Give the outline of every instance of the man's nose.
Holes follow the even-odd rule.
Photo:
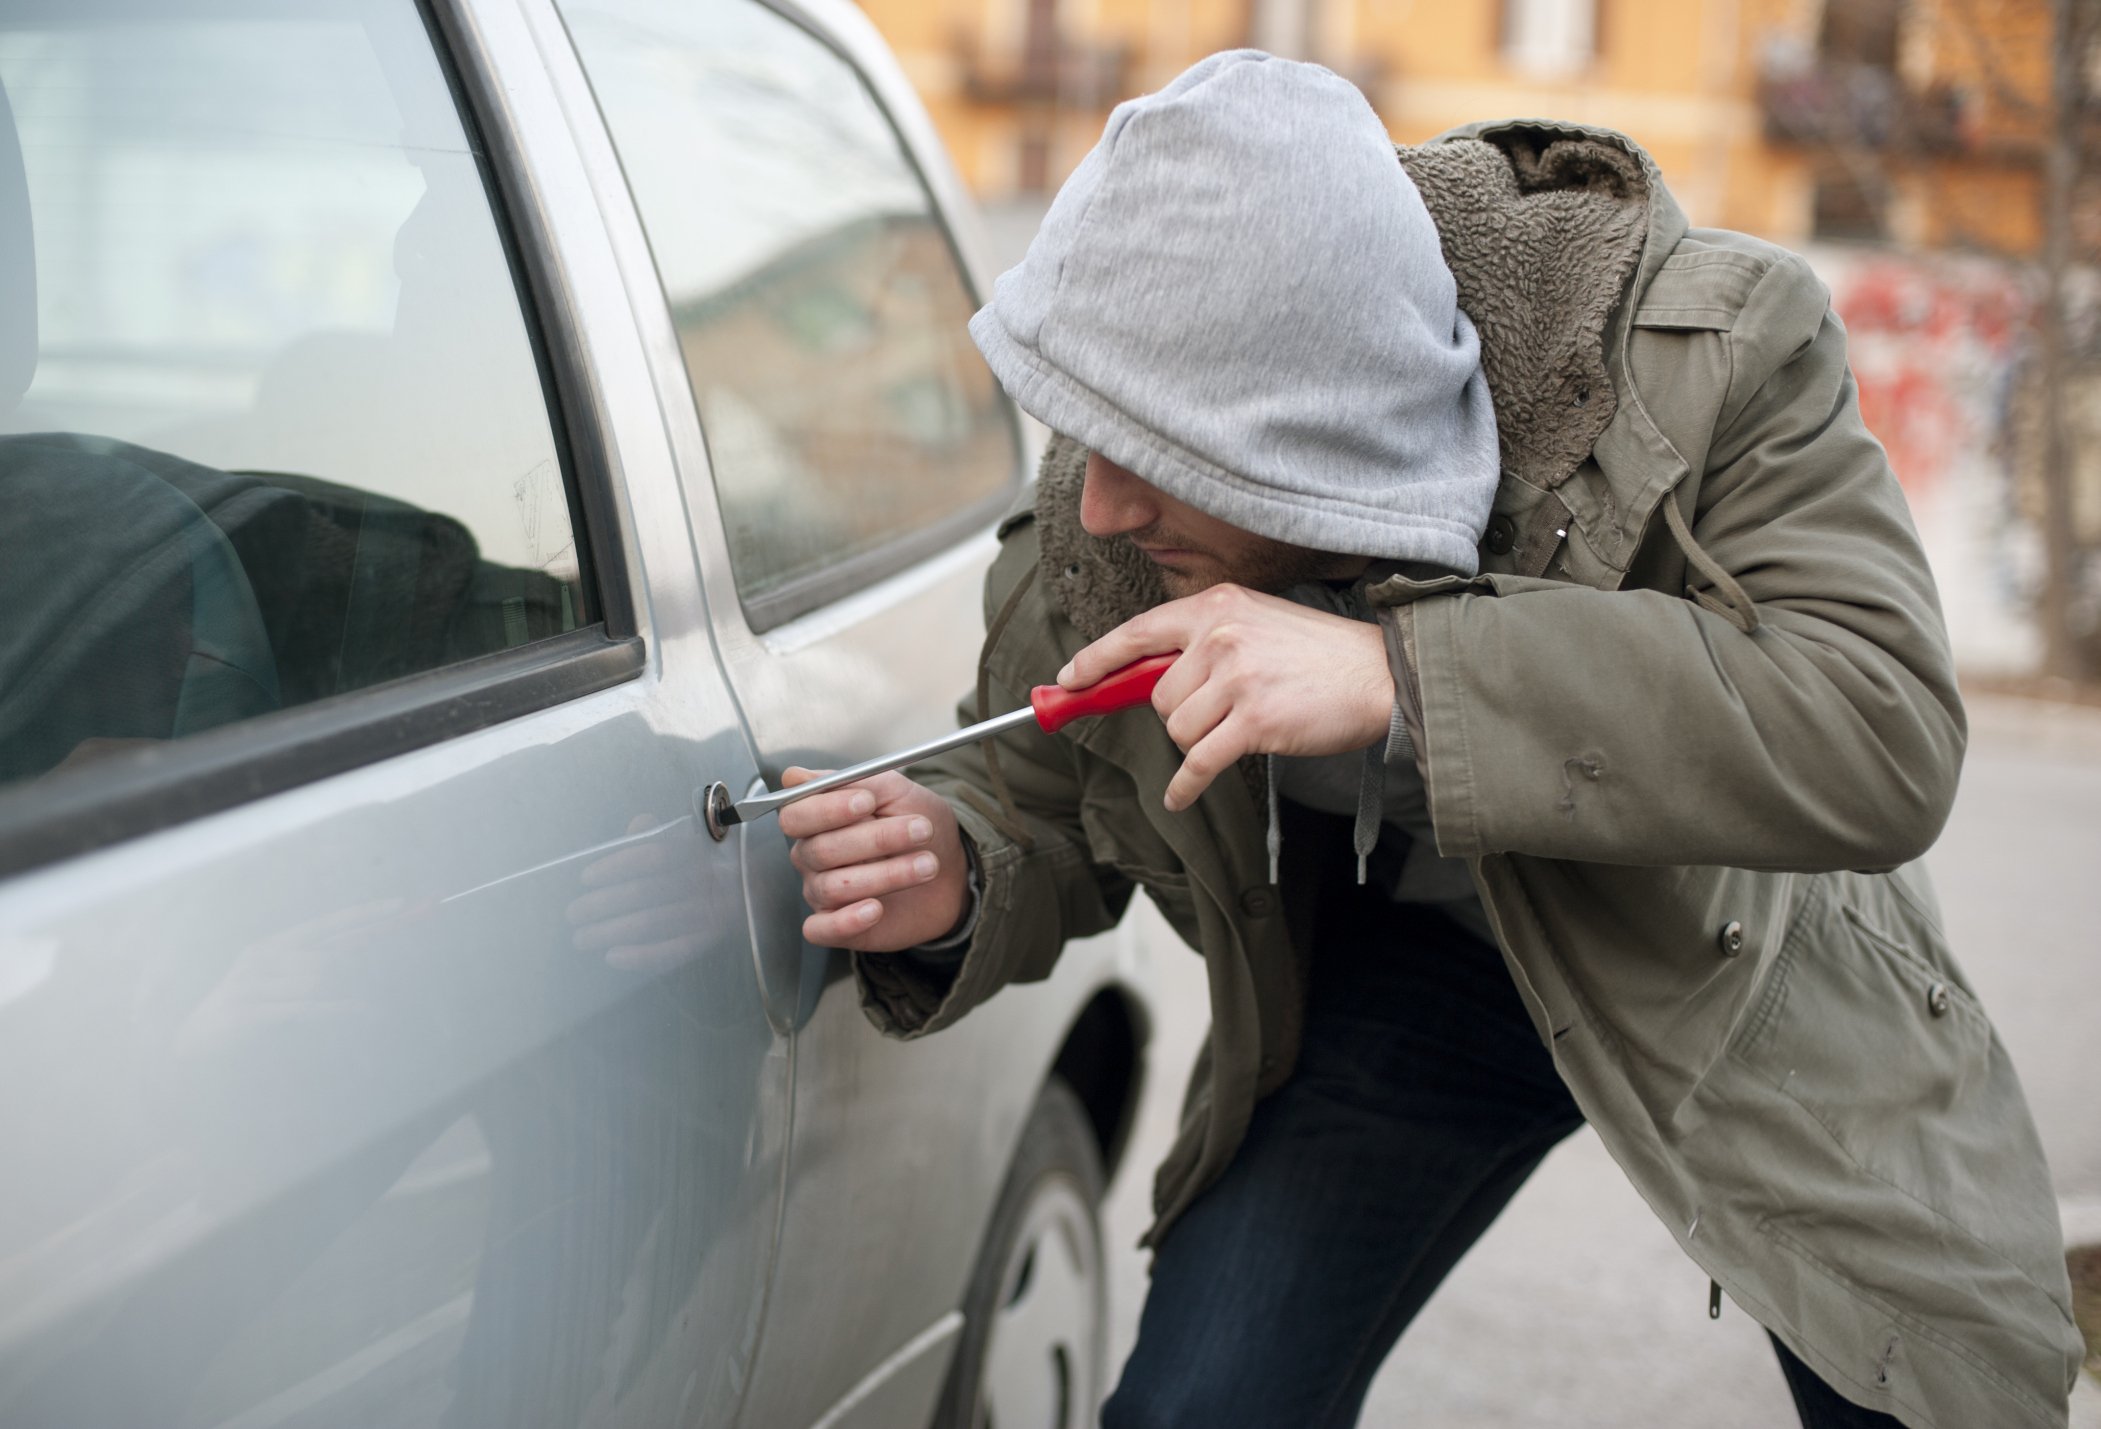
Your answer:
[[[1096,454],[1090,453],[1085,474],[1080,512],[1082,528],[1097,538],[1105,538],[1139,530],[1156,522],[1159,515],[1152,487],[1136,475]]]

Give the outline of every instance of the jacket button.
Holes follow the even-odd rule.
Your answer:
[[[1515,523],[1507,515],[1496,515],[1487,524],[1484,543],[1491,554],[1499,556],[1507,554],[1513,549],[1516,539]]]
[[[1740,921],[1730,920],[1719,930],[1717,941],[1723,956],[1734,957],[1741,953],[1745,942],[1745,931]]]
[[[1926,996],[1926,1004],[1931,1016],[1938,1017],[1946,1015],[1950,1008],[1951,1002],[1949,991],[1945,983],[1935,982],[1929,989]]]
[[[1240,907],[1245,914],[1252,917],[1264,917],[1273,912],[1276,906],[1276,897],[1271,889],[1264,887],[1255,887],[1244,890],[1239,900]]]

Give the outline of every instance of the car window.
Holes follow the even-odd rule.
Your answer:
[[[1019,476],[1014,416],[965,330],[975,304],[938,213],[902,142],[855,69],[815,37],[752,0],[559,0],[624,169],[668,299],[707,446],[737,587],[751,623],[762,630],[904,563],[992,514]]]
[[[138,741],[169,740],[553,636],[587,621],[571,503],[536,356],[476,157],[414,1],[68,0],[67,4],[0,8],[0,609],[0,785],[32,778]]]

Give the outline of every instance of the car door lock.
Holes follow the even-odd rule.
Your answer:
[[[735,822],[734,805],[727,787],[723,782],[715,781],[696,791],[694,797],[695,814],[715,841],[720,842],[726,839],[730,826]]]

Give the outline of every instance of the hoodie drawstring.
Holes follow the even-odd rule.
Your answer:
[[[1687,559],[1722,594],[1720,601],[1703,591],[1687,588],[1687,593],[1696,603],[1726,618],[1747,634],[1754,632],[1761,623],[1755,604],[1737,581],[1695,541],[1673,493],[1666,493],[1662,501],[1666,525]]]
[[[1269,881],[1273,886],[1280,885],[1280,862],[1282,835],[1280,816],[1279,772],[1278,755],[1270,754],[1265,757],[1267,793],[1267,818],[1266,843],[1269,867]]]
[[[1361,886],[1367,882],[1368,858],[1378,839],[1384,815],[1385,749],[1387,743],[1383,739],[1364,750],[1353,833],[1353,847],[1357,861],[1356,883]]]
[[[1356,883],[1361,886],[1368,882],[1368,858],[1378,842],[1385,815],[1386,756],[1392,739],[1391,734],[1363,750],[1352,839],[1357,865]],[[1266,836],[1270,883],[1279,885],[1282,832],[1279,807],[1280,798],[1279,755],[1266,755],[1268,826]],[[1367,620],[1375,618],[1359,584],[1347,591],[1332,591],[1313,585],[1298,588],[1311,598],[1303,602],[1349,618]]]
[[[1352,840],[1357,862],[1357,883],[1361,886],[1367,882],[1369,856],[1377,843],[1384,820],[1385,740],[1366,748],[1363,755]],[[1271,885],[1279,885],[1282,838],[1279,783],[1279,755],[1266,755],[1267,811],[1266,844]]]

